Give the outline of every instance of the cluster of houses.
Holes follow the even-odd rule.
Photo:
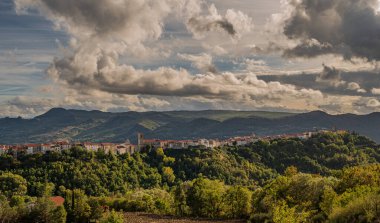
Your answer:
[[[152,148],[180,149],[197,148],[214,148],[222,146],[242,146],[251,144],[256,142],[260,140],[270,140],[282,138],[286,139],[287,138],[297,138],[302,140],[306,140],[308,139],[318,132],[306,132],[304,133],[288,134],[269,136],[263,137],[259,137],[255,135],[247,136],[240,136],[227,139],[223,140],[215,139],[208,139],[186,140],[169,140],[149,139],[145,139],[143,134],[139,133],[138,136],[138,148],[145,148],[148,146]]]
[[[71,143],[68,141],[64,141],[42,144],[5,145],[0,145],[0,154],[9,153],[16,153],[22,152],[28,154],[42,153],[43,154],[49,152],[60,152],[71,148],[77,146],[81,147],[89,151],[97,151],[102,150],[107,153],[124,154],[128,153],[132,154],[144,148],[148,148],[157,149],[157,148],[172,149],[206,148],[214,148],[222,146],[242,146],[254,143],[260,140],[270,140],[280,138],[297,138],[305,140],[311,137],[316,132],[307,132],[305,133],[280,135],[263,137],[258,137],[254,135],[248,136],[243,136],[235,137],[223,140],[215,139],[178,140],[145,139],[143,133],[138,133],[138,144],[133,146],[129,141],[120,144],[112,143],[93,143],[89,142],[77,143]]]
[[[231,145],[229,146],[238,145],[245,145],[256,142],[260,139],[252,134],[252,136],[236,137],[225,140],[213,139],[207,139],[185,140],[169,140],[149,139],[145,139],[143,134],[139,133],[138,136],[138,144],[139,148],[144,148],[148,147],[155,148],[178,149],[199,148],[214,148],[222,146]]]
[[[77,143],[71,143],[68,141],[59,141],[57,142],[41,144],[32,144],[10,145],[0,145],[0,154],[9,153],[11,152],[16,154],[21,152],[27,154],[43,153],[42,154],[49,152],[60,152],[64,150],[68,150],[69,149],[76,146],[81,147],[89,151],[97,151],[102,150],[107,153],[111,152],[117,154],[123,154],[127,153],[132,154],[137,150],[137,146],[130,143],[128,141],[124,143],[119,144],[111,143],[93,143],[89,142]]]

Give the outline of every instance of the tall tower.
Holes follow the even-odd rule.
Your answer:
[[[138,140],[138,148],[140,152],[142,145],[143,147],[144,141],[144,134],[143,133],[139,133],[137,134]]]

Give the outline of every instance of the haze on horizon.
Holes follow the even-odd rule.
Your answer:
[[[380,111],[380,5],[378,0],[238,0],[96,0],[0,0],[0,116],[18,116],[31,117],[45,112],[54,107],[118,112],[125,111],[202,110],[261,110],[297,112],[319,110],[331,113],[351,113],[362,114]]]

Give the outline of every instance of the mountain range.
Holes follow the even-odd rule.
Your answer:
[[[114,113],[97,111],[69,110],[61,108],[54,108],[44,114],[31,119],[15,118],[0,118],[0,144],[39,143],[66,139],[72,141],[111,142],[123,142],[128,139],[133,142],[137,142],[136,133],[140,132],[145,134],[146,138],[170,139],[221,138],[255,134],[260,136],[296,133],[318,129],[330,129],[334,128],[354,131],[369,137],[375,141],[380,142],[380,133],[377,129],[380,125],[380,113],[374,113],[366,115],[356,115],[352,114],[332,115],[319,111],[304,113],[265,112],[259,111],[218,111],[214,110],[200,111],[140,112],[134,112]]]

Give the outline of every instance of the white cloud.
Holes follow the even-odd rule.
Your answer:
[[[359,93],[364,93],[368,92],[366,90],[361,88],[361,87],[358,83],[354,82],[350,82],[350,84],[349,82],[347,88],[348,90],[357,91]]]
[[[247,0],[237,1],[216,1],[188,0],[123,0],[119,1],[104,0],[95,4],[90,0],[14,0],[19,12],[34,8],[54,23],[56,29],[65,31],[71,38],[61,56],[56,58],[48,70],[51,78],[60,86],[59,95],[52,93],[58,89],[40,87],[38,91],[51,98],[36,98],[33,103],[32,98],[13,100],[1,109],[13,108],[2,114],[16,114],[24,109],[32,114],[37,113],[51,106],[60,106],[109,111],[122,110],[149,110],[214,108],[227,109],[267,109],[274,108],[299,111],[320,109],[324,108],[331,112],[363,112],[359,109],[354,107],[353,102],[360,99],[347,96],[337,97],[306,87],[260,80],[256,75],[314,73],[320,70],[320,64],[326,61],[330,64],[318,77],[317,81],[334,86],[339,90],[347,93],[347,89],[361,93],[367,92],[357,83],[343,81],[341,71],[372,69],[377,65],[364,59],[351,58],[355,63],[347,61],[342,62],[342,57],[325,56],[314,59],[285,59],[278,55],[278,51],[287,48],[295,49],[300,44],[310,50],[329,48],[331,44],[313,36],[302,42],[297,38],[289,41],[285,36],[264,39],[265,33],[261,33],[263,27],[257,27],[257,18],[264,24],[265,16],[258,16],[260,9],[255,8],[255,13],[250,12],[257,4]],[[270,27],[284,34],[284,20],[293,17],[294,6],[288,4],[288,11],[273,17],[283,27],[275,26]],[[188,61],[198,70],[196,75],[180,67],[182,60]],[[261,49],[257,43],[276,43],[270,47]],[[28,72],[25,70],[15,70],[15,73]],[[217,71],[214,61],[222,71]],[[269,56],[265,55],[266,51],[272,52]],[[239,6],[231,10],[230,6]],[[37,104],[44,108],[39,110]],[[271,61],[269,65],[264,61]],[[263,59],[250,59],[254,57]],[[39,61],[47,59],[42,57]]]
[[[182,54],[178,54],[178,56],[182,59],[192,62],[192,65],[202,72],[210,72],[215,73],[218,71],[213,63],[213,59],[211,55],[204,53],[203,53],[198,55]]]
[[[200,39],[204,38],[207,33],[214,31],[222,30],[223,31],[232,37],[240,38],[244,33],[250,32],[253,28],[253,20],[247,15],[240,11],[237,11],[232,9],[228,9],[225,16],[221,16],[218,11],[214,4],[211,4],[208,9],[208,15],[204,15],[198,14],[194,15],[190,18],[186,24],[187,28],[192,32],[195,38]]]
[[[379,100],[372,98],[374,99],[370,99],[367,103],[367,105],[366,103],[367,107],[372,108],[376,108],[380,107],[380,103]]]
[[[376,95],[380,95],[380,88],[373,88],[371,91],[372,94]]]

